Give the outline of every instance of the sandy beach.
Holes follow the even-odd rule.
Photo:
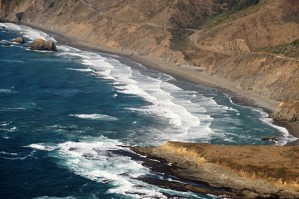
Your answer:
[[[262,108],[265,112],[270,113],[274,111],[280,102],[267,97],[258,95],[246,90],[238,89],[236,83],[230,81],[216,76],[212,76],[203,70],[198,67],[186,66],[179,66],[173,63],[170,63],[165,60],[160,59],[148,56],[140,55],[135,52],[128,51],[124,50],[122,51],[108,48],[100,46],[93,45],[85,41],[80,40],[76,38],[71,38],[66,35],[47,29],[30,24],[23,24],[33,28],[47,33],[51,36],[55,37],[59,45],[66,45],[78,48],[78,49],[95,52],[115,54],[120,56],[125,57],[133,61],[141,64],[146,67],[166,73],[183,80],[195,83],[206,85],[217,89],[229,95],[235,103],[247,106]],[[290,134],[298,138],[299,138],[299,122],[275,122],[275,124],[284,127],[288,130]],[[289,145],[299,145],[299,140],[286,144]]]

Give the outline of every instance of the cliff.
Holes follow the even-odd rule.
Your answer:
[[[277,108],[270,116],[276,120],[281,121],[286,121],[290,122],[295,121],[299,121],[299,100],[291,100],[293,101],[289,101],[281,102]]]
[[[194,181],[190,184],[182,184],[181,186],[187,189],[195,192],[204,193],[208,192],[213,194],[220,195],[224,194],[234,198],[299,198],[299,168],[295,166],[299,156],[299,147],[259,146],[258,148],[255,146],[221,146],[205,144],[198,144],[174,142],[167,142],[166,144],[156,147],[149,147],[145,148],[139,147],[132,147],[133,151],[172,166],[167,168],[171,174],[185,180]],[[206,187],[201,186],[197,184],[204,184]]]
[[[107,0],[102,1],[90,0],[0,0],[0,19],[14,21],[37,26],[64,34],[72,38],[76,38],[84,42],[141,55],[147,55],[181,65],[199,66],[206,69],[206,73],[234,82],[235,86],[275,100],[290,100],[299,99],[299,69],[298,65],[299,61],[299,4],[294,0],[177,0],[173,1],[163,0],[148,1],[144,0]]]

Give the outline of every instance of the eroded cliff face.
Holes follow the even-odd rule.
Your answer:
[[[240,54],[232,56],[223,60],[216,62],[213,66],[208,69],[211,74],[229,79],[235,82],[237,87],[241,89],[254,91],[253,92],[263,96],[267,96],[278,101],[284,100],[297,99],[299,98],[299,61],[295,59],[283,58],[276,55],[260,53],[240,53]]]
[[[275,120],[282,121],[286,121],[290,122],[295,121],[299,121],[299,100],[290,100],[292,101],[287,101],[281,102],[279,106],[277,108],[271,115]]]
[[[173,1],[165,0],[155,0],[151,1],[141,0],[107,0],[102,1],[92,0],[0,0],[0,19],[14,21],[19,20],[23,23],[31,24],[55,31],[88,43],[165,59],[170,62],[187,65],[204,66],[210,74],[236,82],[236,87],[243,89],[278,100],[299,99],[299,82],[298,78],[299,48],[299,5],[297,0],[238,0],[234,1],[222,0],[177,0]]]

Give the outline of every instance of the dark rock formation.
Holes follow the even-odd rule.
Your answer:
[[[50,40],[47,41],[42,39],[34,39],[32,43],[29,48],[31,49],[29,50],[40,50],[53,51],[57,51],[57,50],[56,46],[54,42]]]
[[[262,137],[261,140],[266,141],[278,141],[278,140],[275,136],[269,137],[271,136],[264,136],[266,137]]]
[[[12,44],[8,43],[4,43],[4,46],[10,46]]]
[[[25,43],[25,39],[21,36],[18,37],[12,40],[12,42],[15,42],[21,44]]]
[[[299,100],[293,100],[289,101],[285,101],[280,103],[280,104],[275,111],[271,114],[270,115],[274,120],[281,121],[286,121],[290,122],[295,121],[299,121]]]
[[[20,12],[16,14],[17,23],[21,23],[24,13],[22,12]]]

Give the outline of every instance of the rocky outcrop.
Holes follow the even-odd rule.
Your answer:
[[[270,115],[274,120],[281,121],[286,121],[290,122],[295,121],[299,121],[299,100],[293,100],[289,101],[285,101],[280,103],[280,104],[275,111],[271,114]]]
[[[25,39],[21,36],[18,37],[12,40],[12,42],[15,42],[21,44],[25,43]]]
[[[223,47],[222,50],[225,50],[223,49],[230,51],[237,51],[250,52],[250,50],[248,46],[244,40],[242,39],[236,39],[236,40],[225,42]]]
[[[42,39],[34,39],[32,43],[29,48],[31,49],[29,50],[40,50],[53,51],[57,51],[57,50],[56,46],[54,42],[50,40],[47,41]]]
[[[299,169],[293,165],[299,157],[299,146],[292,147],[264,146],[227,146],[203,144],[172,142],[167,142],[166,144],[156,147],[132,147],[132,150],[138,153],[167,164],[173,166],[167,169],[174,175],[185,180],[189,180],[208,185],[209,193],[219,195],[219,191],[231,198],[292,198],[294,199],[299,197]],[[193,185],[180,185],[189,190],[201,193],[205,193],[203,189],[198,189],[193,182]]]

